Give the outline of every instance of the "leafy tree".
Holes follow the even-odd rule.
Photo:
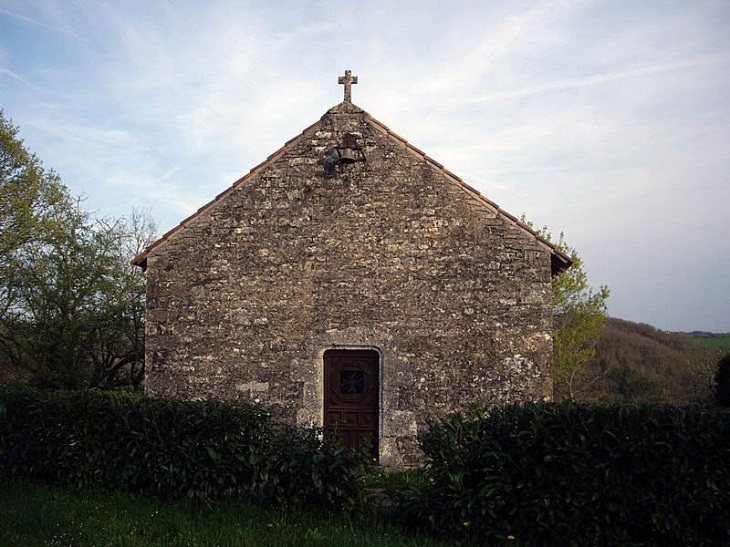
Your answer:
[[[32,256],[33,246],[43,239],[52,238],[62,231],[58,224],[58,220],[65,217],[73,208],[73,201],[56,173],[44,170],[39,159],[25,149],[23,141],[18,137],[18,131],[0,109],[0,335],[0,352],[7,360],[16,363],[20,360],[19,349],[16,343],[17,320],[28,320],[28,313],[21,304],[23,290],[28,291],[28,280],[23,280],[16,268],[19,261]]]
[[[720,359],[717,365],[717,370],[715,378],[715,391],[717,404],[724,407],[730,407],[730,352]]]
[[[129,263],[129,245],[136,235],[123,219],[113,224],[91,222],[87,214],[77,211],[64,220],[63,229],[56,237],[34,241],[16,261],[14,266],[19,280],[19,311],[12,324],[16,334],[14,341],[21,359],[15,363],[32,371],[37,384],[43,387],[81,388],[119,384],[119,372],[126,368],[129,372],[128,382],[138,385],[143,376],[144,324],[144,281],[142,271],[135,271]]]
[[[602,286],[595,292],[588,282],[582,259],[576,250],[568,245],[562,232],[556,246],[570,256],[573,262],[570,268],[553,278],[554,342],[553,373],[555,390],[558,396],[574,399],[579,389],[588,382],[586,365],[596,356],[596,344],[604,328],[607,314],[606,301],[611,293],[607,286]]]
[[[38,235],[13,253],[10,262],[14,272],[11,288],[15,295],[15,304],[7,319],[6,325],[14,350],[12,363],[31,372],[40,386],[72,388],[85,387],[92,381],[86,351],[90,342],[90,332],[95,326],[95,311],[105,304],[101,284],[109,262],[100,246],[106,243],[101,234],[92,230],[85,215],[76,207],[62,213],[52,231]]]
[[[18,130],[0,109],[0,266],[5,266],[8,255],[26,243],[32,240],[39,234],[52,229],[59,210],[67,209],[71,202],[68,193],[55,172],[44,170],[39,159],[25,149],[23,141],[18,137]],[[7,270],[3,269],[2,274],[7,275]]]
[[[582,259],[577,251],[566,242],[564,234],[560,234],[558,241],[554,242],[552,236],[547,227],[538,230],[542,237],[554,243],[560,251],[571,257],[572,266],[552,279],[554,324],[553,341],[553,378],[556,397],[574,399],[582,388],[594,380],[588,378],[587,365],[595,356],[597,342],[605,326],[607,311],[606,302],[610,294],[608,286],[601,286],[596,292],[589,284]],[[530,228],[534,225],[523,216],[519,219]]]
[[[7,211],[12,217],[0,225],[2,284],[0,291],[0,354],[5,362],[31,376],[34,383],[44,387],[84,388],[114,385],[122,382],[138,385],[143,377],[144,275],[129,264],[129,260],[151,240],[155,225],[149,217],[135,212],[130,220],[122,219],[112,223],[95,219],[81,208],[78,200],[73,200],[55,173],[44,171],[36,157],[25,150],[15,128],[3,118],[1,122],[3,167],[0,189],[2,196],[13,200],[14,206]]]

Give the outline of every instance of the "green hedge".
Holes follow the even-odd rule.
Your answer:
[[[82,488],[95,487],[141,493],[162,498],[187,497],[205,501],[232,496],[242,496],[276,504],[311,505],[332,508],[353,504],[357,494],[358,480],[363,471],[363,455],[322,441],[318,433],[277,424],[262,406],[235,405],[212,401],[186,402],[177,400],[149,399],[139,395],[93,392],[43,392],[23,390],[0,392],[0,476],[36,478],[51,483]]]
[[[532,404],[472,410],[468,415],[457,414],[434,424],[418,438],[428,460],[428,486],[411,492],[405,502],[407,519],[453,537],[469,537],[468,541],[539,545],[717,545],[730,543],[730,412],[706,407],[636,406],[585,406],[574,404]]]

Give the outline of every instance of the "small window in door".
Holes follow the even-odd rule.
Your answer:
[[[340,392],[344,394],[363,394],[365,381],[363,370],[340,370]]]

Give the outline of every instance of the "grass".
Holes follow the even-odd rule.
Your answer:
[[[186,502],[163,502],[120,493],[76,492],[61,488],[32,483],[14,481],[1,486],[0,507],[0,545],[29,547],[38,546],[276,546],[372,546],[435,546],[444,544],[426,537],[412,536],[372,515],[353,517],[345,515],[327,515],[281,509],[267,509],[251,504],[228,502],[212,507],[198,507]]]
[[[724,352],[730,352],[730,334],[693,335],[684,335],[684,337],[706,347]]]
[[[380,468],[373,468],[364,476],[363,485],[366,488],[382,488],[388,491],[393,491],[411,487],[418,487],[424,484],[426,477],[422,469],[414,469],[405,471],[393,472],[384,470]]]

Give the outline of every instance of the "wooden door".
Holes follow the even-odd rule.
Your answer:
[[[379,375],[378,366],[379,360],[377,352],[365,350],[330,350],[324,354],[324,422],[326,434],[340,439],[347,449],[359,447],[363,442],[372,448],[372,456],[376,461],[378,457]]]

